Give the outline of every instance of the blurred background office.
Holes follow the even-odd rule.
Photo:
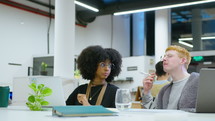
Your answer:
[[[79,5],[73,1],[47,0],[2,0],[0,3],[0,34],[0,53],[1,57],[0,70],[0,84],[4,84],[9,85],[12,90],[13,77],[19,77],[36,76],[40,75],[40,63],[45,61],[48,65],[48,76],[60,76],[64,77],[64,74],[58,72],[64,69],[68,72],[66,78],[74,79],[73,73],[76,69],[75,61],[82,49],[90,45],[100,45],[104,47],[110,47],[118,50],[123,57],[123,63],[122,72],[118,78],[116,78],[114,83],[121,88],[128,88],[132,91],[136,91],[138,86],[142,84],[143,75],[138,72],[143,71],[148,73],[153,72],[155,63],[159,61],[164,52],[165,48],[169,45],[179,45],[184,47],[190,51],[192,56],[192,60],[188,71],[194,71],[198,72],[202,67],[207,67],[214,68],[215,50],[215,2],[205,3],[180,7],[163,9],[158,10],[154,9],[148,11],[136,13],[119,15],[112,15],[115,13],[128,10],[156,7],[161,5],[157,1],[153,1],[149,4],[142,0],[127,0],[123,1],[113,0],[110,1],[106,0],[94,0],[90,1],[86,0],[76,0],[93,6],[100,10],[100,12],[94,12]],[[185,1],[187,0],[175,0],[170,3],[166,1],[162,4],[177,4],[185,2],[193,2],[202,0]],[[70,29],[65,32],[63,24],[67,24]],[[61,57],[65,60],[60,59],[63,52],[67,52]],[[66,49],[62,51],[61,50],[64,45]],[[65,57],[69,57],[69,61],[66,61]],[[61,28],[64,32],[59,34]],[[71,66],[67,68],[63,68],[67,65]],[[68,2],[72,7],[66,5]],[[67,63],[64,65],[61,63]],[[115,6],[117,3],[118,7]],[[67,7],[63,8],[64,5]]]

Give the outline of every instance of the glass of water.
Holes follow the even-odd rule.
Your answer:
[[[123,110],[130,108],[131,108],[132,99],[131,98],[131,94],[129,89],[118,89],[116,93],[115,104],[117,109],[122,111]]]

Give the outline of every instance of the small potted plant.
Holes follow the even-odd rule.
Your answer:
[[[43,75],[47,75],[48,73],[46,69],[47,69],[48,66],[49,65],[44,62],[42,62],[41,65],[41,70],[40,74]]]
[[[45,100],[46,95],[47,96],[50,96],[52,93],[52,88],[51,90],[48,86],[47,88],[44,84],[38,84],[38,85],[34,82],[30,84],[29,87],[33,90],[34,94],[30,94],[30,96],[28,98],[28,102],[26,102],[27,108],[28,106],[30,110],[35,111],[40,111],[42,110],[42,106],[49,105],[49,102]]]
[[[75,70],[74,73],[75,80],[76,79],[80,79],[81,77],[80,71],[79,70]]]

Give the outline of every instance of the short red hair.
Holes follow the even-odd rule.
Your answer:
[[[180,46],[174,45],[172,45],[168,47],[165,51],[166,52],[170,50],[174,50],[178,52],[179,54],[177,55],[181,58],[186,58],[187,60],[188,61],[184,64],[186,64],[186,67],[187,69],[191,61],[191,56],[189,52],[184,48]]]

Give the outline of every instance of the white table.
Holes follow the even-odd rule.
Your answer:
[[[127,111],[121,112],[118,113],[118,116],[106,116],[86,117],[62,117],[52,116],[52,112],[51,110],[45,111],[30,111],[27,107],[23,106],[10,106],[6,108],[0,108],[0,120],[3,121],[72,121],[70,120],[77,121],[215,121],[215,113],[190,113],[182,111],[176,110],[156,110],[136,109],[132,109]]]

